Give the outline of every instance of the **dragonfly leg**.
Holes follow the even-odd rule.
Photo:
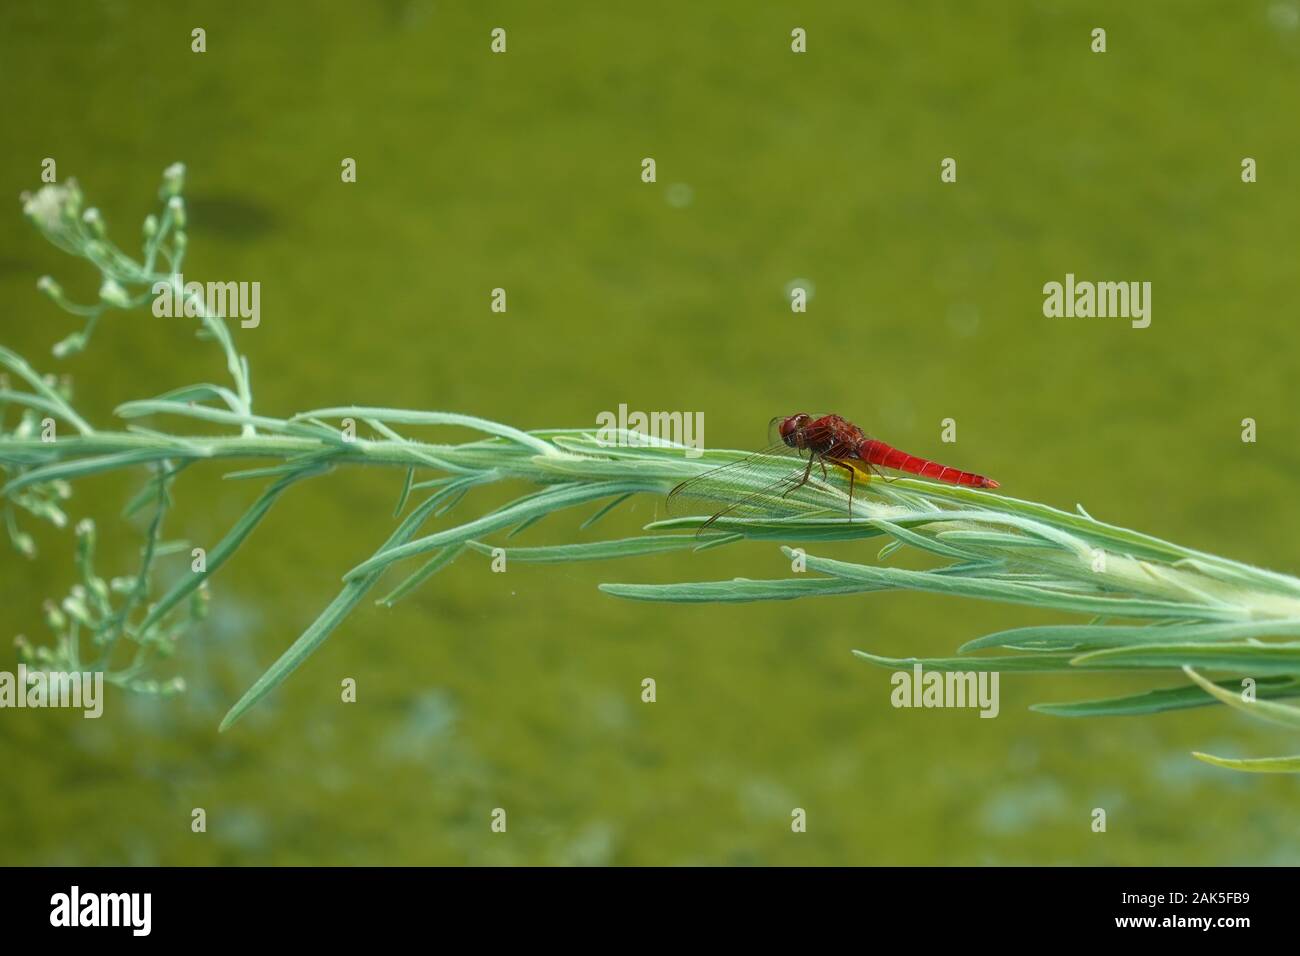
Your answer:
[[[889,476],[883,473],[878,467],[873,464],[868,464],[872,472],[884,481],[888,483],[892,483],[897,480],[899,476]]]
[[[845,470],[848,476],[849,483],[848,500],[848,516],[851,522],[853,515],[852,509],[856,475],[856,469],[852,466],[843,461],[832,459],[832,464]]]
[[[790,488],[785,491],[781,497],[786,497],[796,491],[808,482],[812,467],[816,458],[810,453],[808,463],[800,480]]]

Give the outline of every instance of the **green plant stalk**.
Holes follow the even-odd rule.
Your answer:
[[[1139,714],[1222,703],[1249,677],[1269,705],[1240,708],[1278,722],[1294,721],[1300,710],[1275,700],[1300,694],[1300,621],[1300,580],[1096,520],[1080,508],[1072,512],[999,494],[907,478],[861,483],[851,503],[843,482],[831,476],[706,525],[712,506],[732,502],[743,487],[704,480],[701,514],[652,522],[634,537],[505,549],[508,559],[547,562],[593,560],[720,547],[747,541],[783,543],[793,571],[778,579],[601,585],[603,592],[622,598],[673,602],[785,600],[908,589],[1048,609],[1093,620],[1003,631],[968,643],[949,659],[896,659],[856,652],[870,663],[891,668],[1048,671],[1185,670],[1190,683],[1110,700],[1040,705],[1047,712],[1076,716]],[[221,346],[236,388],[199,384],[116,408],[125,428],[96,429],[72,407],[66,395],[9,350],[0,349],[0,363],[28,386],[0,390],[0,406],[17,405],[22,417],[12,431],[0,431],[0,465],[8,478],[0,491],[13,534],[11,505],[48,516],[65,484],[112,470],[147,468],[170,477],[182,466],[221,462],[230,480],[269,481],[268,489],[212,552],[217,558],[198,579],[181,582],[131,624],[125,620],[147,586],[147,567],[129,588],[131,607],[88,620],[89,633],[102,636],[106,621],[135,638],[158,627],[235,555],[276,501],[302,478],[349,466],[395,469],[398,514],[420,499],[385,542],[343,573],[340,594],[231,709],[221,726],[226,729],[288,677],[386,576],[401,575],[380,604],[392,606],[465,551],[485,552],[494,533],[512,533],[560,510],[595,507],[583,530],[634,494],[664,495],[674,485],[743,454],[727,450],[694,451],[633,432],[568,429],[524,431],[479,418],[450,413],[353,406],[313,409],[285,418],[254,413],[247,367],[220,317],[202,316],[202,325]],[[72,196],[42,192],[32,221],[56,244],[95,263],[108,282],[147,282],[158,247],[146,255],[146,266],[129,266],[107,241],[67,226]],[[471,520],[427,531],[475,488],[503,482],[527,484],[535,490]],[[863,540],[884,544],[875,560],[837,561],[806,552],[820,542]],[[1300,757],[1244,761],[1204,756],[1210,762],[1243,770],[1300,771]],[[471,429],[487,436],[459,443],[426,441],[403,433],[412,428]],[[749,473],[753,491],[789,474],[789,460],[770,458]],[[37,414],[52,415],[73,429],[50,442],[37,436],[32,421]],[[926,555],[933,566],[921,571],[892,566],[888,559],[905,547]],[[102,310],[63,303],[59,292],[54,301],[93,322]],[[109,289],[114,302],[142,305],[141,296]],[[170,211],[178,206],[180,187],[164,189]],[[1230,675],[1210,683],[1191,667]]]

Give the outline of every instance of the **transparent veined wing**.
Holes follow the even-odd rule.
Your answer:
[[[698,529],[703,531],[725,517],[771,517],[809,515],[827,510],[825,503],[812,500],[811,492],[819,489],[825,463],[816,455],[802,454],[779,440],[767,448],[708,470],[677,485],[668,495],[666,507],[671,517],[699,516],[708,518]]]

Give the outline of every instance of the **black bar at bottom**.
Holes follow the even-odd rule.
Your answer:
[[[112,938],[125,945],[143,939],[240,943],[291,933],[294,943],[334,945],[375,940],[375,933],[477,930],[489,939],[514,929],[535,939],[617,939],[620,933],[678,940],[662,934],[703,930],[735,940],[788,928],[796,932],[847,930],[868,941],[877,929],[919,933],[927,944],[946,939],[987,940],[1033,933],[1052,934],[1047,938],[1107,936],[1181,939],[1193,934],[1228,943],[1261,929],[1270,936],[1294,925],[1294,873],[1286,869],[611,869],[607,870],[461,869],[46,869],[0,869],[0,930],[7,944],[77,935],[79,943]]]

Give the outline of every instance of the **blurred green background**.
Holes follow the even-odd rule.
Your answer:
[[[0,8],[1,193],[37,188],[43,157],[81,184],[131,251],[166,164],[189,164],[190,278],[262,282],[262,327],[236,333],[252,364],[256,408],[270,415],[348,403],[466,411],[526,428],[592,425],[602,409],[701,410],[711,447],[757,447],[772,414],[835,410],[904,448],[1000,478],[1006,491],[1296,574],[1296,224],[1300,219],[1300,129],[1289,117],[1300,82],[1300,5],[1295,0],[1155,3],[449,3],[412,0],[350,4],[42,2]],[[215,734],[219,716],[336,593],[340,577],[387,536],[401,474],[343,472],[294,487],[215,582],[212,623],[177,658],[191,692],[168,702],[110,694],[102,720],[56,711],[0,711],[0,864],[1298,864],[1295,778],[1238,776],[1193,761],[1192,748],[1232,756],[1296,752],[1295,738],[1218,708],[1136,719],[1070,720],[1029,713],[1031,702],[1097,697],[1180,681],[1173,677],[1004,675],[1001,716],[891,709],[889,675],[855,660],[849,650],[940,655],[989,630],[1049,620],[1033,612],[910,594],[722,607],[629,604],[596,592],[597,583],[784,575],[789,565],[768,545],[598,565],[521,567],[493,575],[485,558],[463,558],[392,612],[364,605],[287,684],[227,735]],[[0,340],[43,369],[73,374],[82,411],[107,426],[115,403],[225,376],[219,354],[185,323],[112,312],[87,353],[60,364],[48,349],[74,327],[33,285],[46,272],[86,301],[98,277],[42,241],[13,204],[0,222]],[[0,669],[16,669],[10,635],[43,636],[39,605],[73,584],[72,535],[28,524],[43,549],[36,561],[0,554]],[[1041,287],[1067,274],[1153,283],[1153,325],[1139,332],[1120,319],[1044,319]],[[212,542],[258,493],[196,466],[180,480],[169,536]],[[131,568],[140,529],[115,517],[139,475],[79,483],[72,513],[95,515],[113,572]],[[661,503],[643,497],[586,534],[617,537],[653,518]],[[571,539],[579,518],[551,518],[514,540],[528,545]],[[785,289],[797,277],[816,288],[807,315],[792,315]],[[341,678],[358,680],[359,703],[339,703]],[[488,832],[493,807],[508,809],[508,834]],[[958,183],[940,184],[939,161],[957,158]],[[487,309],[495,286],[509,290],[508,314]],[[488,52],[495,26],[508,29],[508,54]],[[357,158],[358,183],[340,183],[341,158]],[[1242,157],[1259,161],[1258,184],[1240,182]],[[790,833],[791,807],[808,811],[808,833]],[[1090,832],[1091,808],[1108,809],[1108,833]],[[808,30],[808,54],[789,51],[794,26]],[[938,440],[945,417],[958,420],[956,447]],[[190,832],[191,808],[207,809],[208,833]],[[1108,53],[1089,52],[1095,26],[1108,29]],[[1258,444],[1240,442],[1245,416],[1259,421]],[[639,702],[645,676],[658,680],[658,703]],[[189,52],[192,28],[207,29],[207,53]],[[461,505],[464,517],[500,498],[491,492]],[[656,158],[658,183],[640,182],[644,156]]]

